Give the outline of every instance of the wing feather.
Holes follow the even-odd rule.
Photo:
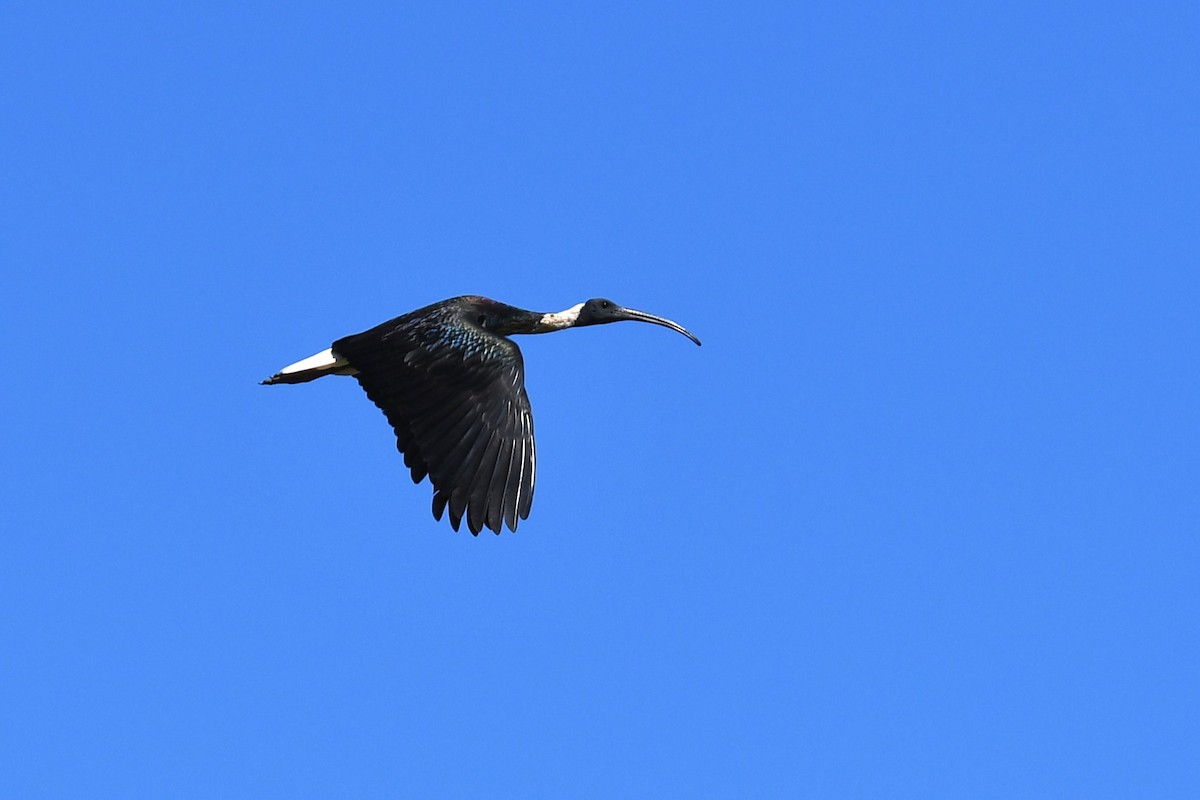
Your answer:
[[[525,457],[525,442],[523,438],[517,438],[514,442],[512,461],[505,483],[503,506],[504,515],[506,523],[511,530],[515,531],[517,527],[517,505],[520,493],[521,472]]]
[[[501,528],[503,517],[503,506],[505,487],[507,476],[511,468],[513,448],[515,443],[514,439],[510,437],[502,437],[500,443],[494,468],[488,484],[487,514],[490,528],[498,533]]]
[[[471,503],[470,509],[478,514],[477,518],[481,525],[485,525],[499,534],[499,522],[493,523],[489,507],[489,499],[492,479],[503,436],[493,431],[489,437],[480,458],[476,474],[472,476],[470,483],[472,487]]]
[[[521,519],[527,519],[531,511],[536,475],[536,443],[533,435],[532,416],[527,409],[523,409],[521,413],[523,441],[526,445],[526,460],[523,466],[523,473],[524,483],[518,513]]]

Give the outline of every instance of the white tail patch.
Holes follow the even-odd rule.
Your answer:
[[[348,362],[333,354],[332,349],[330,348],[283,368],[278,374],[283,375],[289,375],[312,370],[324,372],[334,369],[340,366],[348,366]]]
[[[333,352],[331,348],[321,352],[285,367],[264,383],[296,383],[309,381],[329,374],[346,375],[356,374],[357,370],[353,369],[347,360]]]

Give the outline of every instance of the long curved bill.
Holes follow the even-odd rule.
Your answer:
[[[625,320],[645,322],[667,327],[691,339],[696,345],[700,346],[701,342],[697,337],[674,321],[634,309],[621,307],[615,310],[614,315],[618,320]]]

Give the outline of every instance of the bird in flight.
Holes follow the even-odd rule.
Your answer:
[[[261,384],[302,383],[328,375],[354,375],[371,401],[385,413],[415,484],[428,476],[434,489],[432,512],[438,521],[448,507],[451,526],[457,531],[465,513],[470,532],[476,536],[485,526],[498,535],[504,522],[513,532],[530,511],[537,470],[531,408],[524,386],[523,356],[508,335],[531,334],[623,321],[639,321],[669,327],[700,345],[700,339],[673,321],[597,298],[554,314],[528,311],[479,296],[462,296],[441,301],[396,318],[361,333],[336,340],[329,349],[283,368]]]

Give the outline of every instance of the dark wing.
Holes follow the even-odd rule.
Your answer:
[[[348,360],[368,397],[383,411],[397,436],[397,445],[417,484],[427,475],[434,487],[433,514],[438,520],[449,506],[451,526],[457,531],[465,512],[470,530],[476,536],[484,526],[499,534],[502,522],[515,532],[519,519],[528,518],[534,489],[536,462],[531,410],[523,381],[523,361],[518,347],[507,339],[454,319],[400,319],[333,343],[333,351]]]

